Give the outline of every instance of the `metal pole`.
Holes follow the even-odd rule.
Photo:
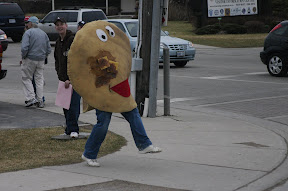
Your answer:
[[[152,29],[151,48],[150,69],[150,73],[149,94],[149,100],[148,113],[148,117],[152,118],[156,117],[157,103],[157,87],[158,79],[159,59],[160,38],[161,24],[161,10],[163,7],[163,1],[157,1],[153,1],[152,23]],[[162,7],[160,6],[161,2],[162,2]]]
[[[56,10],[55,9],[55,5],[54,0],[52,0],[52,11]]]
[[[169,48],[166,48],[166,46],[163,50],[163,56],[164,58],[163,62],[163,66],[164,88],[164,116],[170,116],[170,63]]]
[[[106,14],[108,17],[108,11],[109,7],[108,3],[109,5],[108,1],[110,0],[106,0]]]

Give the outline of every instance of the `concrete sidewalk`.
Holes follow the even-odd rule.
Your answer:
[[[130,131],[129,124],[118,114],[113,115],[109,130],[123,136],[128,140],[128,144],[119,151],[99,159],[101,167],[89,167],[84,163],[61,166],[51,166],[28,170],[0,174],[0,191],[37,191],[58,189],[75,191],[98,190],[176,190],[180,189],[199,191],[262,191],[273,186],[288,177],[288,162],[286,158],[287,150],[286,142],[287,138],[286,126],[268,121],[251,117],[218,111],[198,108],[184,108],[171,104],[171,116],[167,117],[163,116],[163,107],[159,104],[157,118],[142,118],[147,132],[154,145],[163,148],[163,152],[156,154],[138,154]],[[95,110],[81,115],[80,120],[85,123],[96,123]],[[53,102],[43,109],[55,113],[62,114],[62,110],[54,106]],[[46,111],[35,109],[37,113]]]

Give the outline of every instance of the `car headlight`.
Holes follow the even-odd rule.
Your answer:
[[[2,34],[1,36],[0,34],[0,40],[4,40],[7,39],[7,35],[6,34]]]
[[[167,48],[169,47],[164,43],[162,41],[160,44],[160,49]]]
[[[189,48],[192,48],[194,46],[192,42],[189,42],[188,45]]]

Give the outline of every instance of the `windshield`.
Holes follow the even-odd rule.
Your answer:
[[[137,37],[138,23],[139,22],[126,22],[125,25],[131,37]],[[161,30],[161,36],[168,36],[166,33]]]
[[[64,19],[68,22],[77,22],[78,13],[76,12],[52,12],[44,18],[43,23],[54,23],[54,22],[57,17],[61,17],[66,18]]]
[[[126,22],[125,25],[131,37],[137,37],[138,23],[139,22]]]

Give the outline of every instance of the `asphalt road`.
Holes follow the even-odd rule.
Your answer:
[[[236,113],[239,113],[269,120],[284,124],[288,124],[288,120],[287,116],[288,110],[288,104],[287,100],[288,94],[287,81],[288,77],[272,77],[267,73],[266,66],[261,63],[259,53],[263,48],[218,48],[196,45],[196,56],[195,60],[190,62],[183,68],[177,68],[171,63],[170,74],[171,106],[176,108],[179,106],[189,109],[194,107],[213,108]],[[21,76],[19,64],[20,58],[20,43],[10,43],[7,50],[3,53],[3,67],[9,71],[6,78],[0,81],[0,87],[1,91],[12,91],[20,97],[19,104],[24,103],[24,96],[22,90]],[[53,51],[49,57],[44,73],[45,79],[44,95],[56,95],[58,80],[54,67]],[[159,103],[163,102],[163,69],[160,65],[158,76],[158,88],[157,99]]]
[[[171,67],[170,71],[171,95],[171,107],[185,106],[189,111],[192,107],[213,108],[231,112],[243,114],[265,119],[288,125],[288,120],[287,116],[288,112],[288,106],[287,97],[288,99],[287,77],[273,77],[269,75],[264,64],[260,60],[259,54],[262,48],[231,48],[231,49],[204,47],[196,45],[196,59],[188,64],[186,68],[179,68]],[[159,69],[159,83],[158,100],[163,98],[163,69]]]

